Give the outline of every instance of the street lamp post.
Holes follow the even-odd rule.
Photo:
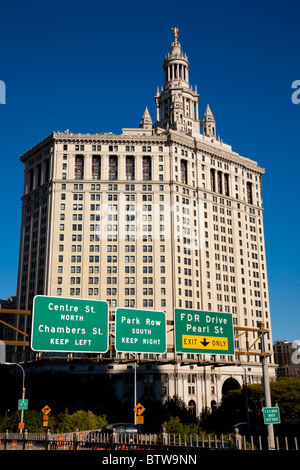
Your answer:
[[[11,365],[13,366],[15,365],[21,368],[22,372],[22,400],[26,399],[25,398],[25,372],[23,367],[18,363],[11,363],[6,362],[3,364],[7,365]],[[21,413],[21,418],[20,423],[23,423],[24,421],[24,411],[22,408]],[[20,429],[20,433],[22,433],[22,426]]]

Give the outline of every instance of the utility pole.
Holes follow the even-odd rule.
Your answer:
[[[134,357],[134,409],[136,408],[137,402],[137,360],[136,355],[131,353],[131,356]],[[136,413],[134,410],[134,424],[136,424]]]
[[[265,407],[272,407],[271,402],[270,384],[269,379],[268,363],[268,359],[265,353],[265,334],[264,323],[261,323],[262,337],[261,335],[262,357],[262,363],[263,381],[264,389]],[[275,446],[274,431],[273,424],[267,424],[267,431],[269,442],[269,446],[270,450],[275,450]]]

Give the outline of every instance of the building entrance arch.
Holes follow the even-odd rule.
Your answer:
[[[222,395],[224,395],[228,392],[232,390],[237,390],[241,389],[241,386],[237,380],[231,377],[227,379],[226,379],[222,387]]]
[[[193,416],[196,416],[196,404],[194,400],[190,400],[188,403],[188,407],[190,412]]]

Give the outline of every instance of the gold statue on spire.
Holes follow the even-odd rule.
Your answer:
[[[172,30],[174,34],[175,38],[175,42],[177,42],[178,35],[178,31],[179,31],[177,27],[173,28],[172,29]]]

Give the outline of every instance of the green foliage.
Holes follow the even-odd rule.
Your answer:
[[[101,429],[104,425],[108,423],[105,415],[99,416],[90,411],[85,411],[81,410],[77,411],[70,415],[67,409],[59,415],[59,422],[57,428],[57,432],[73,432],[77,430],[83,431],[84,430]]]
[[[170,420],[163,423],[162,424],[162,429],[166,428],[165,429],[168,434],[179,434],[183,437],[184,435],[188,436],[192,435],[194,440],[198,432],[198,425],[196,424],[184,424],[180,422],[180,418],[177,416],[175,417],[170,417]]]
[[[288,420],[300,420],[300,402],[295,398],[300,396],[300,378],[282,378],[277,381],[271,383],[271,387],[272,405],[275,405],[277,403],[280,409],[281,419]]]
[[[296,397],[300,395],[300,378],[281,378],[278,380],[270,383],[271,398],[272,406],[278,406],[280,409],[281,421],[291,420],[300,420],[300,404],[296,402]],[[256,416],[261,415],[261,411],[264,404],[264,390],[262,384],[257,384],[255,385],[248,385],[249,407],[252,413],[255,413]]]
[[[182,422],[186,422],[190,423],[193,422],[197,423],[197,418],[191,412],[185,403],[180,397],[176,396],[172,397],[174,398],[169,398],[167,402],[163,405],[164,412],[173,417],[178,416]]]
[[[77,429],[81,431],[86,430],[99,429],[107,423],[107,420],[105,415],[100,416],[96,415],[90,411],[82,411],[82,410],[69,414],[68,408],[62,413],[55,416],[49,416],[49,422],[47,428],[43,426],[43,413],[32,410],[26,410],[24,413],[24,428],[29,432],[45,432],[48,427],[52,432],[65,433],[77,431]],[[18,425],[20,421],[20,411],[16,411],[7,417],[0,417],[0,432],[4,432],[7,430],[10,432],[18,432]]]
[[[45,428],[43,426],[43,417],[42,413],[32,410],[28,410],[24,412],[24,428],[26,428],[28,432],[43,432]]]
[[[32,410],[25,410],[24,413],[24,429],[26,429],[30,432],[44,432],[43,421],[43,414],[39,412]],[[17,432],[19,423],[21,419],[21,411],[16,411],[6,417],[0,417],[0,432],[4,432],[7,430],[10,432]]]
[[[201,424],[207,426],[213,426],[216,424],[226,424],[228,425],[246,421],[246,400],[245,389],[241,390],[232,390],[223,396],[221,403],[212,414],[208,410],[204,410],[201,417]],[[300,378],[283,378],[270,383],[271,398],[272,406],[279,406],[280,412],[281,422],[285,423],[291,420],[295,421],[300,420],[300,404],[295,398],[300,395]],[[265,405],[263,384],[250,384],[247,386],[248,400],[248,404],[250,423],[262,425],[263,421],[262,409]]]
[[[4,432],[8,430],[10,432],[15,432],[18,428],[18,424],[20,420],[20,412],[14,412],[14,413],[7,417],[0,417],[0,432]]]

